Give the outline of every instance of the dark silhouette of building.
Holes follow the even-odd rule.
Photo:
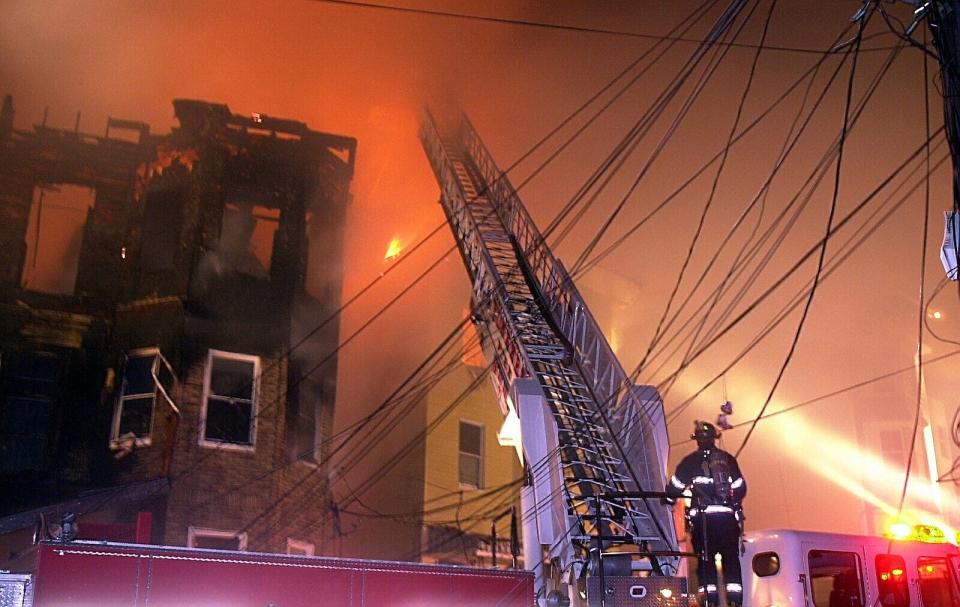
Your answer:
[[[312,131],[303,123],[256,114],[249,117],[232,114],[225,105],[180,99],[173,103],[179,126],[166,135],[152,134],[147,124],[110,118],[102,137],[40,125],[31,130],[15,129],[12,100],[7,96],[0,114],[0,533],[0,568],[23,570],[34,529],[49,535],[65,511],[77,513],[80,537],[320,554],[324,535],[335,524],[324,489],[324,439],[331,429],[337,373],[335,356],[313,371],[311,367],[336,347],[339,326],[334,313],[340,303],[343,225],[356,147],[355,139]],[[309,270],[312,295],[305,289]]]

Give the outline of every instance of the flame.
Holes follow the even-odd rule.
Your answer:
[[[398,257],[401,251],[401,244],[399,238],[393,238],[390,242],[386,251],[384,258],[386,260],[390,260],[394,259]]]

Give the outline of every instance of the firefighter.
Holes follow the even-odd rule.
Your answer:
[[[682,459],[665,490],[671,497],[670,504],[683,495],[691,498],[686,514],[687,528],[691,532],[694,551],[700,555],[697,568],[699,591],[708,606],[718,606],[716,554],[721,554],[723,575],[728,601],[731,605],[742,605],[742,581],[739,561],[743,520],[742,501],[746,493],[746,485],[734,456],[716,447],[715,443],[719,435],[716,426],[697,420],[692,438],[696,440],[699,449]]]

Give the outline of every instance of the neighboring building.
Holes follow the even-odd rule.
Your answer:
[[[497,404],[489,380],[483,379],[481,385],[437,425],[426,441],[423,492],[424,509],[419,550],[421,562],[491,566],[493,556],[491,548],[492,525],[496,524],[498,567],[511,566],[511,515],[515,513],[518,555],[522,530],[519,498],[524,471],[514,447],[501,445],[497,438],[505,419]],[[465,363],[453,373],[452,381],[442,383],[427,396],[425,405],[427,422],[439,419],[461,391],[481,374],[483,367]]]
[[[329,516],[323,440],[331,431],[337,372],[336,356],[312,367],[338,344],[343,228],[356,147],[355,139],[311,131],[303,123],[256,114],[246,117],[231,114],[227,106],[191,100],[173,101],[178,126],[169,135],[155,135],[142,123],[110,119],[103,137],[39,126],[30,131],[14,129],[12,101],[7,96],[0,114],[0,485],[0,569],[23,569],[33,528],[43,514],[51,531],[64,511],[78,512],[81,537],[151,540],[158,543],[320,554]],[[304,287],[308,270],[324,278],[310,284],[313,296]],[[308,258],[322,260],[323,269],[307,265]]]
[[[488,366],[477,344],[476,333],[470,324],[462,345],[472,345],[450,359],[445,353],[437,367],[414,383],[410,393],[375,424],[375,443],[360,443],[332,464],[347,476],[333,485],[332,496],[342,507],[339,519],[342,532],[330,552],[341,556],[484,566],[491,566],[491,526],[496,522],[498,567],[511,566],[511,507],[517,507],[517,548],[520,543],[519,497],[523,481],[523,469],[514,446],[502,446],[498,436],[505,420],[484,369]]]

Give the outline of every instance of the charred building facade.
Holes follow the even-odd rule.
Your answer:
[[[147,124],[110,118],[103,136],[41,126],[22,131],[14,127],[13,104],[8,96],[0,114],[0,481],[0,568],[17,569],[37,520],[46,519],[40,533],[49,533],[63,511],[77,512],[83,537],[258,550],[321,553],[324,534],[333,524],[325,493],[323,445],[331,427],[336,386],[337,309],[340,303],[343,228],[356,147],[355,139],[310,130],[303,123],[261,115],[237,116],[224,105],[188,100],[173,101],[179,126],[166,135],[152,134]]]

